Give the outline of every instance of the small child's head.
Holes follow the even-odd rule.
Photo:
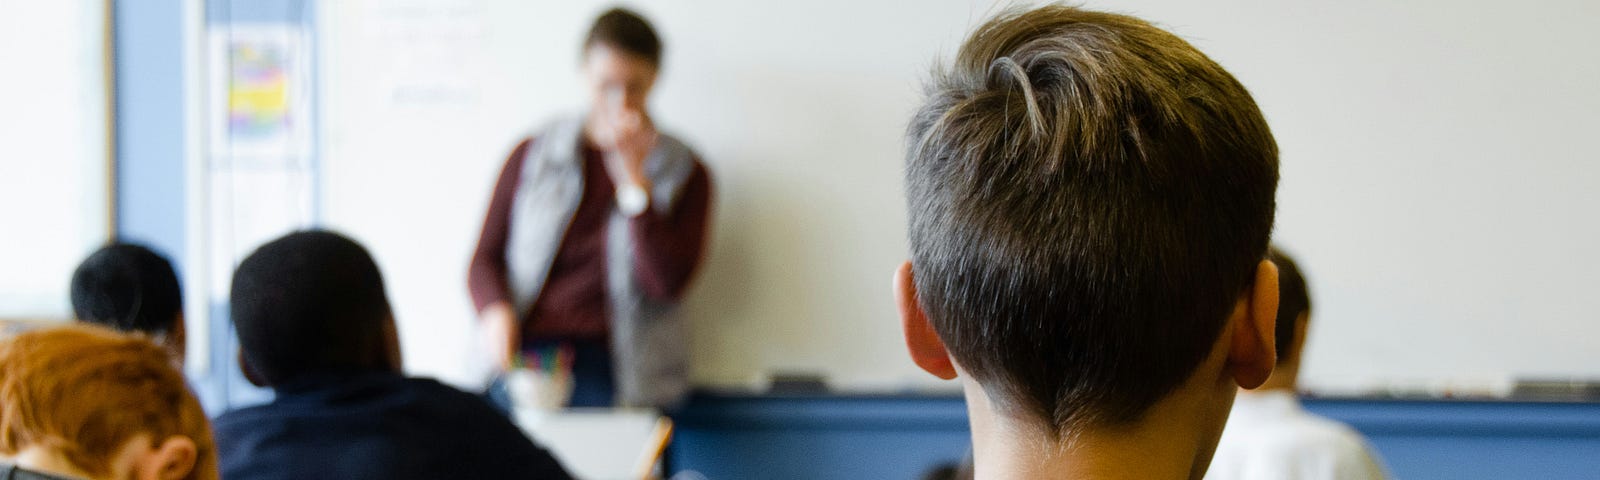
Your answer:
[[[1279,305],[1275,326],[1275,342],[1278,362],[1273,374],[1262,388],[1293,390],[1297,380],[1312,306],[1306,281],[1293,258],[1274,245],[1269,251],[1268,259],[1275,265],[1279,273]]]
[[[1264,259],[1274,215],[1278,170],[1277,149],[1266,122],[1246,89],[1220,66],[1180,38],[1136,18],[1061,6],[1048,6],[1026,11],[1008,11],[980,26],[963,44],[953,62],[936,68],[908,128],[906,176],[911,260],[897,275],[897,292],[914,361],[945,379],[963,375],[976,382],[998,412],[1039,427],[1045,434],[1137,422],[1156,403],[1177,391],[1206,363],[1219,378],[1231,371],[1240,384],[1259,384],[1272,369],[1272,313],[1276,308],[1276,280]]]
[[[185,479],[208,480],[217,478],[217,464],[210,426],[200,405],[172,363],[166,351],[139,336],[127,335],[91,325],[72,325],[25,332],[0,343],[0,453],[13,458],[20,466],[42,472],[101,480],[170,480]]]
[[[241,262],[233,276],[231,292],[231,316],[240,341],[241,365],[251,380],[264,386],[277,386],[307,375],[342,374],[401,370],[398,339],[379,269],[363,247],[344,236],[324,231],[295,232],[263,245]]]
[[[71,285],[71,299],[76,317],[82,321],[106,326],[119,331],[144,333],[167,348],[181,364],[184,351],[185,336],[182,295],[177,275],[168,259],[146,247],[127,243],[113,243],[96,251],[86,258],[74,272]]]

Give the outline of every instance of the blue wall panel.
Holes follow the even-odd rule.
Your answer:
[[[114,6],[115,132],[117,159],[116,183],[117,237],[146,243],[170,255],[181,272],[186,249],[184,228],[185,162],[183,64],[184,31],[182,1],[128,2],[111,2]],[[184,285],[192,289],[200,286]]]
[[[701,394],[675,416],[679,431],[669,456],[674,470],[696,470],[713,479],[769,478],[846,479],[915,479],[937,464],[962,458],[970,446],[964,405],[960,397],[866,396],[761,396]],[[1397,478],[1420,479],[1600,478],[1600,404],[1448,401],[1357,400],[1307,400],[1307,409],[1350,424],[1366,435]]]
[[[766,479],[887,479],[916,478],[936,465],[958,462],[968,454],[970,442],[964,404],[960,397],[876,396],[812,396],[756,397],[696,395],[685,409],[673,415],[678,428],[668,459],[672,468],[698,471],[711,479],[761,478]]]
[[[1600,404],[1569,403],[1440,401],[1317,400],[1308,400],[1305,405],[1313,412],[1348,423],[1363,433],[1380,453],[1393,474],[1399,478],[1445,478],[1474,479],[1529,478],[1554,479],[1600,478]]]

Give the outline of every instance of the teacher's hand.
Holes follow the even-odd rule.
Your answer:
[[[490,344],[486,346],[501,371],[509,371],[513,365],[515,357],[519,349],[521,333],[514,309],[508,302],[496,302],[487,306],[479,313],[480,319],[484,322],[486,330],[485,340]]]
[[[604,120],[601,128],[607,131],[600,140],[608,173],[616,185],[633,185],[639,187],[648,195],[651,185],[645,170],[645,162],[651,152],[655,147],[659,136],[650,118],[644,112],[635,110],[623,110]]]

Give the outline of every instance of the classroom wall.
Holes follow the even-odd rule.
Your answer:
[[[112,233],[111,148],[109,114],[107,7],[95,1],[0,3],[0,63],[10,66],[0,82],[0,198],[0,226],[6,233],[0,253],[0,320],[63,320],[73,316],[68,298],[70,277],[81,258],[104,243]]]
[[[953,47],[956,37],[989,7],[953,1],[915,3],[926,21],[898,22],[911,3],[885,2],[644,2],[636,5],[657,24],[666,44],[665,66],[653,107],[661,124],[698,149],[716,182],[713,234],[708,256],[682,311],[693,325],[693,376],[701,384],[748,385],[779,369],[816,372],[842,384],[890,388],[922,377],[898,350],[898,327],[888,296],[889,273],[905,254],[899,180],[900,128],[917,91],[917,76],[936,52]],[[465,289],[465,272],[495,177],[516,141],[550,118],[581,106],[577,68],[580,37],[605,2],[480,2],[409,2],[400,7],[376,2],[327,2],[321,17],[325,126],[323,192],[327,224],[351,233],[372,247],[389,280],[411,369],[465,383],[482,378],[472,332],[474,317]]]
[[[1277,240],[1300,258],[1317,300],[1304,379],[1317,389],[1494,387],[1515,376],[1600,376],[1600,333],[1588,319],[1600,308],[1600,298],[1585,293],[1600,280],[1600,222],[1590,211],[1597,200],[1600,148],[1582,139],[1600,127],[1600,59],[1585,46],[1600,44],[1600,31],[1588,27],[1600,3],[1546,0],[1509,6],[1484,2],[1194,2],[1152,0],[1090,2],[1088,6],[1143,15],[1188,39],[1235,74],[1251,90],[1273,127],[1283,155]],[[661,123],[699,149],[718,182],[712,250],[682,311],[693,325],[693,376],[702,385],[757,386],[772,371],[816,372],[843,389],[876,390],[941,386],[905,360],[888,291],[889,273],[906,255],[900,181],[900,136],[923,74],[935,59],[952,53],[964,33],[997,8],[989,2],[820,0],[807,2],[663,1],[632,2],[656,23],[667,41],[666,66],[653,107]],[[371,245],[389,277],[412,369],[471,384],[483,373],[461,361],[477,357],[463,275],[493,180],[512,144],[535,126],[582,103],[575,66],[581,33],[605,2],[546,2],[420,0],[408,2],[322,2],[320,77],[325,90],[322,189],[327,224],[350,232]]]
[[[1501,389],[1508,379],[1528,377],[1600,378],[1600,334],[1593,319],[1600,300],[1587,292],[1600,283],[1600,218],[1590,213],[1600,194],[1593,186],[1600,177],[1600,147],[1583,139],[1599,128],[1600,57],[1586,51],[1600,42],[1600,32],[1586,25],[1600,14],[1600,3],[1564,0],[1515,3],[1431,1],[1281,2],[1236,2],[1223,9],[1189,3],[1147,8],[1158,19],[1171,23],[1238,76],[1256,97],[1274,128],[1283,156],[1276,240],[1301,259],[1316,301],[1303,377],[1313,388],[1338,389]]]
[[[1232,3],[1103,2],[1090,5],[1145,14],[1192,40],[1250,86],[1274,126],[1285,155],[1277,237],[1303,259],[1318,305],[1305,374],[1312,385],[1358,386],[1393,380],[1434,385],[1520,375],[1591,376],[1599,362],[1591,314],[1600,304],[1584,290],[1596,281],[1595,236],[1594,146],[1575,140],[1594,130],[1600,62],[1580,51],[1597,33],[1577,25],[1597,8],[1587,3],[1549,0],[1507,10],[1377,2],[1332,5]],[[948,51],[989,6],[949,2],[916,3],[922,22],[897,22],[907,5],[890,1],[857,7],[843,20],[828,3],[779,6],[687,5],[644,2],[669,42],[668,66],[655,107],[663,121],[699,148],[719,180],[718,223],[708,261],[685,309],[695,327],[695,378],[704,385],[750,385],[774,370],[822,371],[843,386],[867,389],[933,384],[901,358],[886,291],[887,272],[904,254],[897,168],[899,127],[927,61]],[[411,36],[422,45],[451,45],[430,64],[388,66],[411,74],[376,83],[373,50],[401,63],[408,55],[376,30],[386,23],[364,15],[376,2],[324,2],[322,79],[339,98],[325,103],[324,178],[325,219],[371,244],[389,274],[413,370],[465,384],[476,382],[471,310],[464,292],[464,270],[490,183],[511,143],[541,119],[576,105],[575,42],[599,4],[524,5],[519,2],[418,0],[405,8],[460,14]],[[133,7],[117,3],[118,232],[162,247],[186,263],[180,157],[184,156],[180,1]],[[408,105],[389,105],[380,92],[410,94]],[[419,71],[444,77],[395,84]],[[403,18],[386,29],[410,29]]]

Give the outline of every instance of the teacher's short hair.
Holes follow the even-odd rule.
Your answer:
[[[233,277],[231,291],[231,316],[238,334],[242,356],[249,368],[269,385],[278,385],[307,374],[364,372],[384,369],[386,335],[384,323],[390,320],[391,311],[379,269],[365,249],[355,241],[332,232],[314,230],[293,233],[263,245],[241,262]]]
[[[595,44],[603,44],[643,58],[653,65],[659,66],[662,56],[663,46],[656,32],[649,22],[639,14],[625,8],[613,8],[603,13],[597,18],[587,34],[583,46],[585,55]]]
[[[912,265],[918,299],[955,361],[979,382],[1001,410],[1036,420],[1050,432],[1130,424],[1181,385],[1212,350],[1234,306],[1253,283],[1274,219],[1279,154],[1268,125],[1249,93],[1232,75],[1181,38],[1134,17],[1053,5],[1025,11],[1007,10],[976,29],[964,42],[952,63],[935,68],[908,128],[906,173]]]

